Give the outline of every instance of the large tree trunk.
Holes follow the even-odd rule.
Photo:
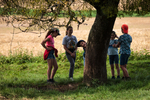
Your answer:
[[[85,63],[84,74],[84,82],[92,84],[90,83],[94,80],[95,82],[96,80],[100,82],[101,83],[105,83],[107,80],[106,60],[107,56],[107,51],[110,39],[112,29],[113,29],[114,24],[116,17],[116,16],[111,17],[107,18],[106,16],[102,15],[101,15],[97,13],[97,14],[96,18],[89,35],[87,43]]]

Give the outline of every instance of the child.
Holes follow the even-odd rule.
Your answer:
[[[119,47],[120,45],[120,55],[121,53],[120,60],[120,66],[123,72],[123,76],[122,79],[131,79],[129,76],[127,69],[127,65],[128,59],[130,55],[131,52],[130,47],[132,41],[132,37],[128,34],[128,25],[124,24],[121,26],[121,30],[123,34],[123,35],[120,36],[118,40],[118,43],[113,45],[113,47]]]
[[[70,26],[67,27],[66,35],[63,39],[63,40],[62,44],[66,52],[67,59],[69,60],[70,64],[69,78],[73,81],[74,81],[73,76],[75,62],[76,56],[76,51],[77,47],[76,46],[77,42],[77,38],[76,37],[72,35],[73,31],[73,28]]]
[[[113,31],[112,31],[110,40],[108,49],[109,61],[111,68],[112,79],[115,79],[114,72],[114,63],[115,61],[115,65],[117,70],[117,77],[119,80],[120,76],[120,69],[118,63],[119,59],[118,54],[118,49],[111,46],[114,44],[117,44],[118,40],[114,38],[117,37],[116,33]]]
[[[54,36],[56,38],[59,34],[60,36],[59,30],[57,28],[53,28],[51,29],[50,29],[46,35],[44,40],[42,41],[41,45],[46,49],[44,53],[44,60],[48,59],[47,60],[48,65],[47,76],[48,77],[47,82],[52,83],[56,82],[53,80],[55,79],[53,79],[56,72],[58,68],[57,62],[55,58],[56,55],[57,58],[57,49],[54,48]],[[54,66],[54,68],[51,74],[52,66]],[[55,50],[55,56],[53,54]],[[45,44],[46,42],[46,46]]]
[[[83,55],[84,65],[85,67],[85,58],[86,46],[86,42],[84,40],[80,40],[79,42],[78,40],[77,47],[83,47],[84,52]]]

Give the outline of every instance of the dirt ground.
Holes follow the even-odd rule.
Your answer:
[[[12,31],[13,33],[13,29],[9,24],[7,27],[6,23],[0,22],[0,54],[3,55],[9,55],[10,50],[14,53],[19,50],[28,50],[29,52],[32,51],[35,56],[44,52],[44,50],[40,43],[44,38],[46,34],[47,33],[42,33],[40,37],[40,34],[28,33],[23,33],[15,34],[13,38],[13,36]],[[146,18],[138,17],[128,17],[126,18],[117,18],[115,22],[114,29],[112,30],[116,31],[116,32],[118,36],[122,35],[121,30],[121,25],[125,23],[126,24],[128,24],[129,28],[129,34],[132,36],[133,40],[131,47],[134,51],[139,51],[145,49],[150,51],[150,17],[144,17]],[[84,22],[88,25],[80,25],[79,30],[77,28],[77,24],[74,23],[72,24],[74,29],[73,35],[75,35],[76,36],[78,40],[83,39],[87,41],[87,40],[89,33],[90,30],[95,19],[96,18],[91,18]],[[62,44],[62,40],[65,35],[66,28],[60,28],[60,30],[61,36],[59,36],[56,38],[55,39],[55,47],[58,49],[59,53],[63,53],[64,51]],[[11,45],[12,38],[13,40],[12,44]],[[83,49],[78,49],[81,50]]]

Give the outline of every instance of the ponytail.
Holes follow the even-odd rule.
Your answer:
[[[47,33],[45,37],[46,38],[54,32],[53,28],[52,30],[51,28]]]

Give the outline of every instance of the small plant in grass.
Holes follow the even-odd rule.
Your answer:
[[[142,50],[138,52],[139,51],[133,51],[132,49],[131,54],[129,60],[144,60],[142,59],[147,60],[149,60],[150,58],[150,52],[148,50],[144,49],[145,50]]]
[[[77,50],[76,55],[75,68],[80,68],[84,66],[83,63],[84,63],[83,60],[83,52],[85,51],[80,52],[78,51]]]
[[[66,62],[67,60],[66,54],[65,53],[61,53],[61,55],[60,53],[56,59],[57,61]]]
[[[43,100],[47,99],[48,100],[53,100],[62,99],[68,100],[73,99],[80,100],[100,100],[98,99],[106,100],[110,100],[114,99],[122,100],[126,99],[135,100],[135,99],[142,100],[148,100],[150,99],[149,95],[150,95],[149,91],[150,87],[150,74],[149,76],[150,68],[150,63],[148,59],[149,59],[149,52],[147,51],[141,51],[140,53],[132,51],[128,64],[128,70],[131,77],[131,80],[128,81],[119,79],[111,80],[113,79],[108,78],[107,83],[106,83],[99,85],[97,80],[94,79],[91,83],[92,83],[91,87],[86,85],[82,83],[83,79],[83,68],[84,70],[83,61],[83,52],[77,52],[76,63],[74,73],[74,82],[70,81],[68,77],[69,69],[69,63],[65,55],[65,53],[58,55],[57,62],[58,60],[58,65],[59,67],[57,72],[56,73],[55,79],[57,83],[55,84],[47,84],[46,79],[47,81],[47,63],[45,63],[43,59],[43,55],[35,56],[37,57],[32,56],[26,52],[26,53],[22,54],[18,53],[17,55],[11,55],[7,57],[5,56],[0,56],[0,95],[5,97],[9,99],[14,99],[21,100],[25,98],[28,99]],[[111,70],[108,59],[107,57],[107,74],[109,78],[111,75]],[[24,61],[17,61],[21,59],[19,58],[23,58]],[[10,58],[14,59],[11,63]],[[120,74],[122,75],[122,70]],[[18,62],[20,63],[15,63]]]
[[[43,55],[36,56],[34,57],[32,52],[30,52],[27,50],[18,50],[14,53],[9,55],[10,56],[5,56],[1,55],[0,58],[0,64],[14,64],[15,63],[19,64],[26,63],[33,63],[31,62],[35,63],[39,63],[40,62],[45,63],[47,62],[43,60]]]

